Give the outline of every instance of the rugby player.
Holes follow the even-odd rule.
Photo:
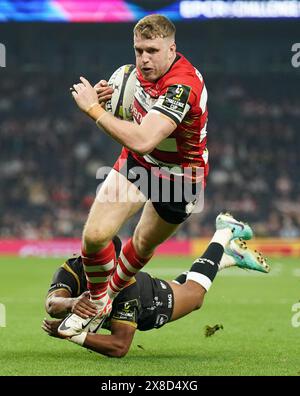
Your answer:
[[[246,246],[246,242],[237,237],[245,235],[245,224],[240,222],[231,224],[219,215],[217,221],[217,230],[204,254],[194,262],[190,270],[181,274],[174,280],[169,282],[161,279],[154,278],[142,270],[135,275],[113,301],[112,310],[109,316],[105,317],[102,326],[110,331],[109,335],[96,334],[97,326],[90,326],[89,330],[68,338],[72,342],[107,356],[122,357],[126,355],[132,342],[136,329],[143,331],[161,327],[167,323],[178,319],[201,307],[206,293],[209,289],[218,270],[233,266],[265,272],[269,272],[269,267],[261,255],[252,251]],[[46,300],[46,310],[51,317],[62,318],[72,311],[84,319],[92,317],[97,313],[97,306],[88,298],[86,277],[83,268],[83,261],[81,256],[75,258],[71,258],[58,269],[53,278]],[[49,335],[64,338],[57,332],[62,320],[50,320],[44,319],[42,327]],[[113,242],[118,256],[121,248],[119,237],[114,237]]]
[[[133,122],[118,119],[103,108],[103,100],[109,98],[111,92],[103,83],[93,88],[88,80],[81,76],[81,82],[73,85],[72,94],[79,108],[96,122],[97,126],[115,140],[124,146],[120,156],[99,190],[90,211],[83,232],[83,241],[81,255],[91,299],[98,307],[97,318],[108,315],[112,307],[112,301],[136,273],[143,268],[153,255],[156,247],[169,238],[190,215],[200,199],[201,191],[208,173],[207,128],[208,111],[207,106],[207,92],[202,75],[183,55],[176,51],[174,24],[163,15],[147,15],[134,26],[134,47],[137,71],[136,91],[133,106]],[[112,239],[127,220],[142,208],[143,210],[132,237],[123,247],[120,256],[117,261]],[[61,335],[70,336],[81,333],[87,324],[81,317],[74,314],[68,317],[59,330]],[[146,187],[140,191],[133,182],[132,175],[137,166],[145,171]],[[163,183],[150,182],[155,179],[168,180],[171,187],[170,197],[166,200],[163,189]],[[115,200],[107,199],[108,191],[110,196],[119,198]],[[187,190],[192,193],[186,195]]]

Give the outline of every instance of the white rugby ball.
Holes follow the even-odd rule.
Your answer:
[[[132,105],[134,98],[135,89],[136,83],[136,69],[135,65],[128,64],[120,67],[113,73],[108,82],[108,85],[112,87],[114,91],[111,99],[106,102],[106,110],[112,113],[116,117],[121,119],[130,121],[133,119],[132,114]]]

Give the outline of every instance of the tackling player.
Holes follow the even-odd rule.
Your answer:
[[[190,215],[198,200],[208,172],[208,154],[206,146],[207,106],[207,92],[201,73],[181,54],[176,52],[175,35],[175,27],[169,19],[161,15],[148,15],[139,21],[134,28],[134,47],[137,71],[137,82],[133,110],[134,123],[117,119],[100,105],[97,91],[85,78],[81,77],[81,82],[73,85],[72,94],[79,108],[93,119],[99,127],[124,147],[118,160],[99,190],[92,206],[83,232],[82,259],[87,279],[87,285],[91,299],[98,307],[97,317],[108,315],[112,307],[112,301],[136,273],[151,259],[156,247],[169,238]],[[117,261],[114,246],[111,241],[124,223],[143,207],[143,211],[131,239],[123,246],[119,259]],[[73,313],[58,331],[65,336],[79,334],[88,323]],[[147,181],[142,192],[133,183],[132,175],[136,169],[142,169],[144,173],[143,182]],[[102,100],[108,99],[112,91],[102,84],[98,87]],[[162,179],[168,180],[171,190],[170,197],[165,198]],[[107,199],[108,195],[119,198],[114,200]]]
[[[160,327],[167,323],[178,319],[201,307],[206,293],[209,289],[218,270],[235,265],[241,268],[245,268],[268,273],[269,268],[262,256],[247,249],[245,242],[237,238],[247,235],[247,227],[244,223],[235,221],[232,217],[221,215],[217,219],[216,224],[217,230],[204,254],[194,262],[190,270],[183,273],[171,282],[155,278],[142,271],[136,274],[114,300],[111,313],[105,320],[103,327],[110,330],[110,335],[96,334],[97,324],[81,334],[73,336],[68,340],[104,355],[118,357],[125,356],[131,345],[136,329],[144,331]],[[87,285],[82,263],[81,256],[68,260],[54,275],[46,300],[46,310],[53,317],[62,318],[72,311],[84,319],[93,317],[97,311],[96,305],[88,298]],[[51,336],[61,337],[58,333],[58,327],[62,321],[44,319],[42,328]],[[115,236],[113,242],[118,255],[120,251],[120,240]]]

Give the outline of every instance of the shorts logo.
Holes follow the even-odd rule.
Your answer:
[[[168,319],[167,315],[163,314],[159,314],[156,319],[156,322],[154,326],[156,328],[158,328],[162,326],[166,323],[167,323]]]
[[[161,284],[162,289],[167,289],[167,287],[164,283],[160,281],[160,286]]]
[[[158,300],[160,299],[156,296],[155,295],[153,302],[153,303],[156,307],[160,307],[163,306],[163,302]]]
[[[168,300],[168,308],[172,308],[173,302],[173,298],[172,294],[168,294],[167,298]]]

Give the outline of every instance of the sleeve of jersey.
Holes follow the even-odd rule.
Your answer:
[[[137,309],[138,305],[136,300],[130,300],[132,301],[120,302],[118,303],[116,308],[114,310],[112,316],[112,321],[115,321],[130,325],[136,328],[137,328]]]
[[[186,85],[179,84],[175,84],[169,86],[164,94],[160,96],[155,104],[150,111],[157,111],[167,116],[173,120],[177,125],[181,123],[183,119],[191,107],[189,103],[190,96],[191,92],[191,87]]]
[[[48,295],[55,291],[60,289],[64,289],[70,292],[71,296],[74,297],[78,295],[77,291],[78,287],[77,282],[73,275],[62,267],[60,267],[53,276],[52,282],[50,287],[48,291]]]

